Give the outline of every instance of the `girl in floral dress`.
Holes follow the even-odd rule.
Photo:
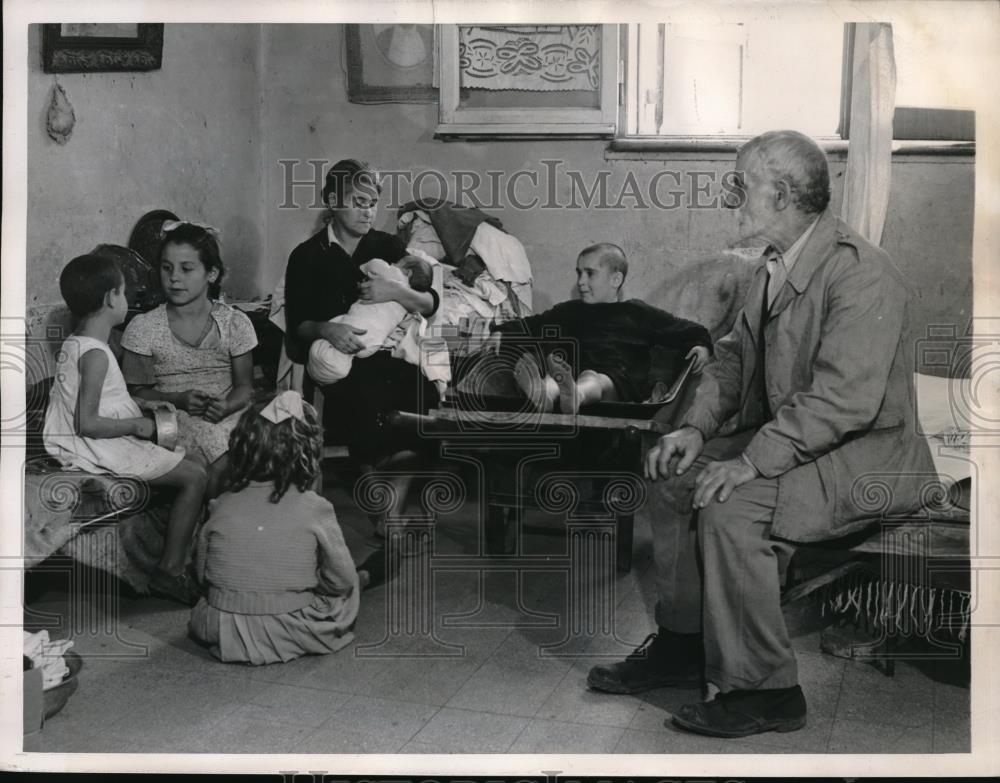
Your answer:
[[[218,300],[223,269],[216,232],[210,227],[184,222],[170,222],[163,224],[164,239],[159,262],[160,281],[168,302],[152,311],[133,318],[123,334],[123,373],[132,395],[145,400],[164,400],[178,408],[179,442],[191,456],[201,459],[209,470],[208,497],[214,497],[224,488],[229,436],[252,397],[252,350],[258,342],[248,316]]]

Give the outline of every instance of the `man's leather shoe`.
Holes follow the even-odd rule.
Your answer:
[[[614,694],[632,694],[663,687],[700,687],[702,677],[701,635],[679,635],[661,629],[659,633],[651,633],[638,648],[623,661],[614,664],[593,666],[588,674],[587,683],[593,689]]]
[[[739,690],[717,695],[711,702],[683,705],[672,718],[674,725],[686,730],[711,736],[730,738],[742,737],[769,731],[788,732],[803,728],[806,724],[806,701],[799,685],[790,688],[753,690]]]

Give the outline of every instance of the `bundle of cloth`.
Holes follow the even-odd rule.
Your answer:
[[[65,652],[74,645],[72,640],[62,640],[56,641],[50,640],[48,630],[42,630],[35,633],[23,632],[23,655],[31,660],[33,668],[40,669],[42,673],[43,686],[46,690],[61,683],[70,670],[64,659]]]
[[[444,272],[441,304],[433,323],[439,333],[460,338],[448,341],[452,354],[458,356],[476,352],[490,335],[490,325],[532,314],[532,270],[522,244],[517,238],[505,232],[500,221],[474,207],[464,207],[441,199],[421,199],[404,205],[399,211],[397,233],[411,251],[418,250],[441,262]]]

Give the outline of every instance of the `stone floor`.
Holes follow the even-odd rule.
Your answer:
[[[558,518],[532,515],[521,545],[526,558],[504,561],[481,556],[480,508],[473,499],[441,515],[434,530],[433,551],[404,558],[404,570],[395,581],[364,593],[355,644],[336,654],[258,668],[218,663],[186,636],[187,609],[163,601],[84,584],[72,588],[68,574],[29,582],[27,626],[40,627],[48,621],[52,638],[70,637],[85,660],[77,692],[43,730],[24,739],[26,752],[97,753],[628,753],[968,753],[970,730],[968,681],[961,664],[940,662],[897,663],[895,677],[887,677],[870,666],[819,652],[820,615],[806,606],[789,617],[810,712],[807,728],[793,733],[760,735],[740,740],[719,740],[684,733],[669,726],[669,715],[681,704],[700,698],[698,691],[665,689],[634,697],[598,694],[585,688],[586,671],[595,661],[621,657],[652,631],[653,588],[649,530],[636,528],[635,564],[630,574],[614,574],[612,557],[595,549],[575,561]],[[372,549],[370,526],[343,488],[330,479],[326,486],[358,562]],[[569,580],[570,571],[582,563],[590,570],[585,578]]]

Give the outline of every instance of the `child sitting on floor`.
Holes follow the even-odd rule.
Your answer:
[[[585,248],[577,259],[577,285],[581,299],[562,303],[541,314],[506,322],[494,328],[501,350],[505,348],[503,339],[525,334],[534,341],[541,340],[547,374],[543,375],[538,362],[530,352],[521,353],[514,367],[515,379],[534,407],[544,412],[552,411],[558,405],[560,412],[574,414],[582,406],[603,400],[641,402],[650,395],[651,348],[658,346],[687,352],[685,359],[695,358],[694,372],[700,372],[710,356],[712,338],[701,324],[679,318],[637,299],[620,302],[621,290],[628,269],[627,260],[621,248],[611,243],[600,243]],[[577,340],[579,374],[575,376],[562,350],[545,348],[545,340],[555,334],[563,340]]]
[[[259,665],[292,660],[303,655],[335,652],[353,641],[353,625],[359,609],[359,579],[331,503],[311,490],[320,467],[323,431],[313,408],[295,391],[285,391],[266,404],[258,402],[245,411],[232,434],[230,452],[231,488],[210,504],[210,516],[200,534],[196,556],[198,579],[207,589],[206,595],[193,610],[189,625],[190,633],[222,661]]]
[[[242,411],[252,398],[253,369],[252,350],[257,344],[255,330],[246,314],[219,301],[221,282],[224,271],[215,229],[194,223],[170,221],[162,226],[164,240],[159,259],[160,282],[168,301],[153,311],[136,316],[129,324],[122,338],[124,376],[133,395],[141,399],[170,401],[178,410],[178,439],[190,455],[202,459],[208,467],[209,480],[208,497],[215,497],[224,487],[229,437]]]
[[[381,347],[389,336],[408,315],[406,309],[396,301],[369,303],[358,301],[353,304],[347,313],[330,319],[333,323],[345,323],[352,327],[364,347],[355,354],[344,353],[324,339],[315,340],[310,347],[307,369],[311,377],[321,385],[333,384],[349,375],[355,357],[363,358],[371,355]],[[406,255],[392,265],[381,259],[373,259],[362,265],[361,269],[369,278],[380,277],[401,283],[408,283],[411,289],[420,292],[432,290],[433,270],[430,263],[414,255]]]
[[[190,605],[198,598],[185,570],[191,540],[201,512],[207,479],[204,467],[186,457],[183,449],[172,452],[151,442],[155,435],[155,422],[146,416],[129,393],[115,357],[107,343],[112,328],[122,323],[127,313],[124,276],[114,260],[95,255],[84,255],[71,260],[60,275],[60,291],[77,324],[74,333],[65,340],[57,358],[55,380],[50,395],[43,432],[45,449],[64,466],[98,474],[114,474],[137,478],[157,487],[167,487],[177,491],[168,518],[163,555],[149,583],[151,593]]]

